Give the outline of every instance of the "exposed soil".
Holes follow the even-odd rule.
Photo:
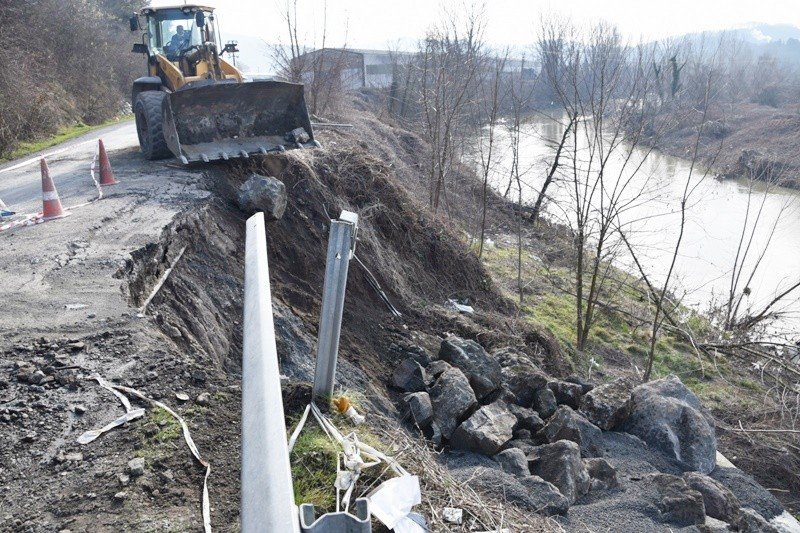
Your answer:
[[[245,214],[235,204],[235,189],[253,172],[275,176],[286,184],[290,202],[282,219],[267,226],[267,242],[281,370],[294,384],[312,379],[329,219],[345,209],[360,213],[358,253],[403,316],[394,318],[369,283],[366,272],[355,262],[351,265],[343,323],[338,384],[363,395],[365,413],[376,422],[404,427],[398,408],[399,392],[388,389],[388,378],[401,358],[422,352],[437,353],[441,338],[450,333],[477,340],[489,350],[512,345],[552,375],[564,376],[571,370],[552,334],[516,319],[516,310],[460,236],[465,223],[453,206],[476,193],[474,180],[450,195],[450,207],[435,215],[421,205],[419,165],[422,143],[413,135],[370,118],[358,118],[353,133],[329,133],[321,139],[326,148],[203,167],[203,177],[196,172],[178,174],[212,195],[166,196],[142,183],[141,190],[125,193],[169,223],[148,226],[133,237],[115,232],[102,238],[118,260],[92,269],[90,273],[115,289],[95,296],[106,311],[102,320],[52,327],[27,322],[15,332],[7,331],[0,345],[0,531],[112,531],[199,530],[203,469],[193,460],[175,424],[161,412],[149,410],[147,417],[112,431],[84,447],[74,441],[82,432],[105,425],[123,412],[116,398],[87,378],[95,374],[136,389],[175,408],[187,421],[196,444],[213,469],[209,482],[214,530],[238,531],[240,367]],[[186,251],[142,319],[136,311],[183,247]],[[493,232],[509,231],[514,221],[512,209],[493,196]],[[300,386],[286,390],[286,416],[293,417],[308,401]],[[473,316],[460,315],[447,304],[448,298],[467,298],[477,311]],[[145,457],[145,475],[124,481],[129,459]],[[124,229],[135,227],[137,212],[133,209],[116,222]],[[558,228],[536,238],[551,243]],[[559,252],[542,244],[543,254],[558,258]],[[435,530],[446,530],[423,508]],[[30,365],[44,375],[30,382]],[[502,498],[487,498],[487,505],[504,505]],[[55,225],[30,230],[48,230],[58,237]],[[161,202],[171,204],[170,211],[158,211]],[[177,392],[188,394],[189,401],[179,401]]]

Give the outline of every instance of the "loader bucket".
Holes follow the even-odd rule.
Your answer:
[[[318,146],[315,142],[304,98],[303,85],[277,81],[257,81],[241,83],[218,83],[197,87],[188,88],[169,94],[164,103],[164,133],[169,149],[185,164],[190,162],[228,159],[291,149]]]

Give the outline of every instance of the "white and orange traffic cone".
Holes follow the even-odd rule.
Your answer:
[[[101,138],[99,141],[100,180],[100,186],[108,186],[120,183],[115,179],[107,153]]]
[[[40,161],[42,180],[42,187],[43,209],[42,217],[44,221],[65,217],[69,215],[63,208],[52,178],[50,177],[49,170],[46,160],[43,157]]]

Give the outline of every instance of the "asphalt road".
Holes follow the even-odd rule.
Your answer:
[[[17,160],[0,165],[0,199],[13,211],[20,213],[29,213],[41,211],[41,180],[39,158],[46,157],[51,174],[63,204],[67,206],[85,202],[96,197],[97,193],[91,178],[90,171],[92,160],[98,149],[98,139],[103,139],[107,151],[128,150],[138,150],[138,142],[134,121],[130,120],[93,131],[85,135]]]

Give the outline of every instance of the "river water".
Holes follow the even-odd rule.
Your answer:
[[[740,179],[721,180],[701,168],[692,169],[689,161],[669,156],[645,147],[634,148],[621,143],[612,153],[604,174],[604,190],[621,190],[619,220],[650,278],[662,281],[669,268],[680,226],[680,204],[688,178],[692,188],[687,204],[685,228],[671,291],[702,312],[725,300],[731,285],[731,275],[744,230],[745,236],[739,257],[752,236],[738,290],[748,287],[750,293],[743,302],[742,309],[760,310],[778,294],[800,280],[800,192]],[[554,154],[553,145],[561,139],[565,127],[556,120],[538,116],[525,122],[520,137],[520,164],[523,201],[532,204],[538,194]],[[547,193],[551,198],[544,211],[545,217],[567,224],[574,223],[575,191],[566,167]],[[497,143],[489,181],[502,194],[508,190],[513,158],[507,128],[500,126],[497,130]],[[774,309],[783,313],[771,331],[796,335],[800,330],[800,294],[800,289]],[[583,129],[579,129],[578,167],[585,171],[589,155]],[[620,245],[616,263],[635,274],[635,267],[626,248]],[[514,183],[508,197],[516,200],[518,190]],[[763,252],[763,257],[748,284],[748,278]],[[600,194],[595,193],[593,203],[598,209]]]

